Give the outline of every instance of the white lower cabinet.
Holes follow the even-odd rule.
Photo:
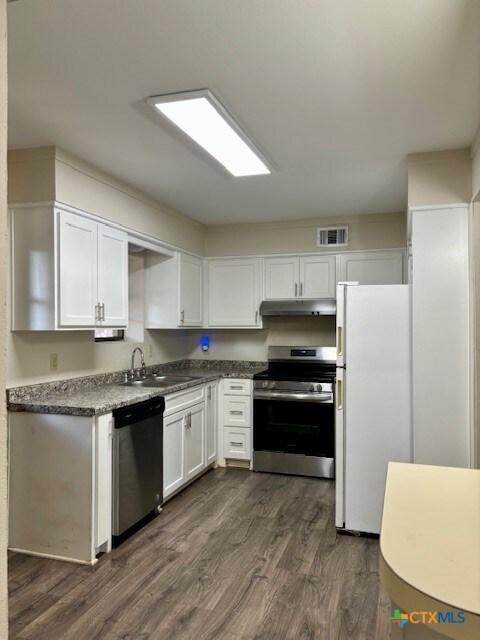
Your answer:
[[[216,382],[208,385],[201,385],[167,396],[163,425],[163,498],[167,499],[179,490],[188,482],[200,474],[206,467],[215,462],[217,457],[216,438]]]
[[[193,407],[187,415],[185,445],[186,477],[187,481],[194,477],[205,468],[205,407],[203,403]]]
[[[111,547],[112,477],[112,414],[105,414],[94,418],[77,416],[40,414],[24,412],[9,413],[9,548],[18,552],[87,564],[94,564],[99,551],[109,551]]]
[[[224,395],[224,426],[250,427],[251,400],[250,396],[234,396]]]
[[[222,417],[221,426],[221,445],[222,449],[221,464],[228,464],[228,460],[240,460],[247,461],[251,460],[252,440],[252,381],[247,379],[224,379],[222,387],[223,392],[220,405]]]
[[[224,427],[223,434],[224,457],[228,459],[233,459],[250,460],[251,456],[250,432],[251,432],[250,428],[244,428]]]
[[[182,486],[185,482],[185,467],[184,462],[185,440],[185,423],[186,411],[181,411],[163,419],[163,497],[166,498]]]

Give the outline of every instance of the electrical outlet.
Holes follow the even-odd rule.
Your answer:
[[[153,357],[153,345],[150,343],[147,348],[147,356],[149,357]]]
[[[57,371],[58,369],[58,355],[57,353],[53,353],[51,354],[50,355],[50,371]]]

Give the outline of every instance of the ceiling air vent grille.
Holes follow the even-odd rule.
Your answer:
[[[317,247],[321,247],[344,246],[348,245],[348,229],[347,225],[342,227],[333,227],[317,228]]]

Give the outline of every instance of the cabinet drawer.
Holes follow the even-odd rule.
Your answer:
[[[224,427],[224,457],[245,460],[249,460],[251,456],[250,435],[250,429],[244,428]]]
[[[250,428],[251,424],[251,398],[246,396],[224,396],[224,426],[233,426]]]
[[[224,379],[224,393],[231,395],[251,395],[251,381],[247,379]]]
[[[165,396],[165,410],[164,415],[167,416],[180,410],[188,408],[200,402],[204,401],[204,385],[199,385],[192,388],[174,393]]]

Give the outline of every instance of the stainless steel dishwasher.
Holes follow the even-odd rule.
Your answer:
[[[114,425],[113,481],[113,535],[118,537],[134,526],[151,513],[159,510],[163,500],[163,415],[165,404],[163,397],[150,400],[113,411]]]

